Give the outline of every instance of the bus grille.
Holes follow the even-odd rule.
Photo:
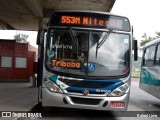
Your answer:
[[[94,81],[96,82],[92,81],[85,81],[83,80],[79,81],[81,80],[72,79],[68,79],[64,78],[66,79],[60,78],[57,79],[64,83],[68,85],[69,86],[73,87],[86,88],[105,88],[115,83],[116,82],[100,82]]]
[[[68,93],[78,93],[82,94],[83,91],[77,90],[67,90]],[[101,95],[105,94],[105,92],[95,92],[89,91],[89,94],[93,94],[96,95],[94,94]]]
[[[92,105],[98,105],[100,103],[101,99],[95,99],[85,98],[71,97],[70,97],[73,103],[74,101],[75,104],[79,104]]]

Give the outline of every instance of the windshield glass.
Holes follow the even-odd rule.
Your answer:
[[[46,63],[49,69],[53,70],[54,72],[58,72],[72,74],[76,75],[93,76],[102,77],[123,75],[127,73],[129,69],[129,35],[127,34],[123,34],[111,32],[97,31],[89,31],[69,29],[50,29],[48,33],[46,56]],[[104,43],[100,46],[98,45],[102,43],[103,42]]]

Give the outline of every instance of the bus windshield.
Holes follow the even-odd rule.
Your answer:
[[[46,57],[46,63],[47,67],[55,73],[58,72],[64,73],[72,75],[80,75],[92,77],[105,77],[125,75],[129,70],[129,48],[130,38],[129,34],[116,33],[112,31],[107,32],[105,31],[82,30],[72,29],[57,29],[53,28],[48,30]]]

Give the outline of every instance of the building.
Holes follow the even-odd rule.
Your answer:
[[[38,49],[34,47],[27,43],[19,43],[14,40],[8,40],[0,39],[0,82],[29,82],[29,79],[30,77],[35,75],[35,69],[36,71],[35,63],[37,60],[37,55]]]

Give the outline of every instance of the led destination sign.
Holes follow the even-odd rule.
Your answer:
[[[53,59],[52,62],[52,66],[56,67],[60,67],[71,68],[81,68],[81,64],[80,61],[74,60],[63,60],[57,59]]]
[[[118,20],[114,19],[107,20],[94,17],[90,18],[92,17],[84,17],[68,16],[62,16],[61,19],[61,23],[63,24],[67,24],[80,25],[93,26],[97,26],[102,27],[104,26],[112,28],[118,28],[122,29],[122,20]]]
[[[69,26],[80,27],[97,28],[105,28],[118,30],[125,31],[130,31],[130,24],[128,19],[124,17],[117,16],[105,14],[96,13],[92,12],[85,13],[81,12],[58,12],[54,14],[53,14],[50,20],[49,25],[50,26]]]

